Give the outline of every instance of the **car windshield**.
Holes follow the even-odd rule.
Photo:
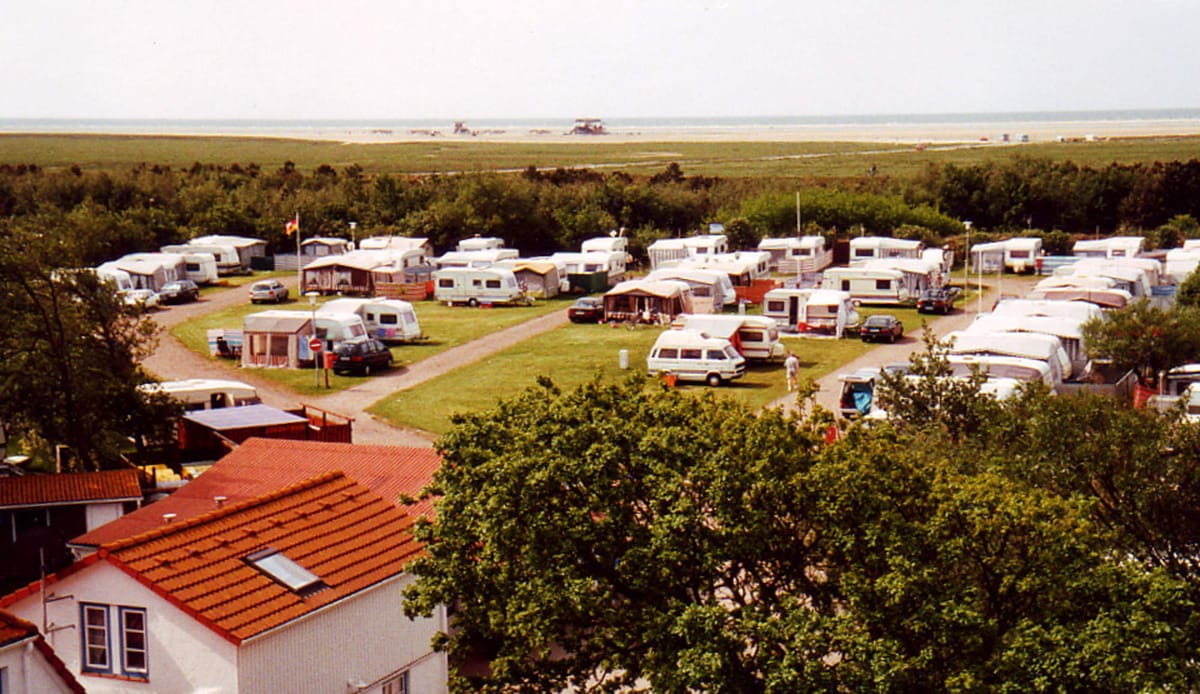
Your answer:
[[[885,327],[891,324],[894,319],[889,316],[872,316],[866,319],[865,325],[872,327]]]

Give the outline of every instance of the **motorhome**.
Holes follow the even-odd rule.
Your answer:
[[[461,252],[482,251],[502,249],[506,246],[504,242],[501,238],[476,236],[459,241],[456,247],[456,251]]]
[[[317,308],[317,316],[328,313],[353,314],[358,315],[364,322],[368,335],[385,342],[407,342],[417,340],[423,337],[413,305],[408,301],[380,298],[340,298],[329,301]]]
[[[763,238],[758,245],[758,250],[770,253],[770,269],[781,273],[798,274],[819,272],[832,264],[833,255],[831,249],[826,248],[825,237],[818,235],[777,238]]]
[[[774,320],[760,316],[740,315],[710,315],[681,314],[670,323],[673,329],[687,330],[729,340],[738,352],[749,360],[766,360],[781,359],[784,355],[785,349],[779,337],[779,331]]]
[[[243,271],[241,260],[238,251],[234,246],[211,243],[207,244],[193,242],[163,246],[160,250],[165,253],[183,254],[196,253],[212,254],[218,275],[234,274]]]
[[[850,240],[850,264],[854,264],[874,260],[890,258],[905,258],[920,259],[921,254],[925,247],[921,241],[883,237],[864,236],[856,238]]]
[[[745,372],[746,360],[734,347],[729,340],[706,336],[700,333],[683,330],[665,330],[656,340],[647,357],[647,371],[651,374],[669,374],[679,380],[705,382],[714,387],[742,377]]]
[[[720,313],[725,306],[733,304],[736,300],[735,291],[727,275],[718,271],[686,267],[668,267],[655,270],[648,274],[645,279],[651,281],[677,280],[685,283],[691,288],[692,304],[693,310],[698,313]]]
[[[1086,239],[1078,241],[1074,244],[1072,254],[1078,257],[1117,258],[1122,257],[1133,258],[1143,253],[1144,243],[1144,237],[1115,236],[1104,239]]]
[[[449,304],[466,304],[470,306],[497,304],[527,303],[528,299],[511,270],[489,267],[483,268],[451,267],[437,270],[432,274],[434,284],[435,300]]]
[[[256,404],[261,402],[256,389],[251,385],[238,381],[214,379],[187,379],[176,381],[169,381],[158,383],[149,383],[138,386],[138,390],[148,395],[163,394],[183,404],[185,410],[190,411]]]

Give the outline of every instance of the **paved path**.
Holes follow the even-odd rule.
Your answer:
[[[911,353],[923,349],[923,338],[926,330],[932,330],[937,336],[942,337],[953,331],[963,329],[976,319],[981,303],[986,313],[1000,295],[996,285],[985,285],[982,303],[973,297],[955,313],[930,320],[925,327],[906,334],[901,340],[893,344],[880,344],[859,358],[841,366],[816,382],[819,388],[816,398],[816,404],[835,413],[839,412],[839,401],[841,386],[837,376],[863,368],[881,367],[888,364],[907,363]],[[1025,295],[1040,278],[1036,276],[1015,278],[1005,277],[1003,287],[1005,294]],[[796,397],[789,394],[770,403],[767,407],[778,407],[793,413],[797,411]],[[819,350],[820,341],[812,340],[801,349],[808,349],[810,344]]]
[[[357,381],[352,387],[326,395],[307,398],[304,403],[354,418],[354,440],[359,443],[418,446],[430,446],[436,435],[416,429],[396,427],[367,413],[366,408],[385,397],[412,387],[450,371],[483,359],[497,352],[568,322],[565,310],[545,315],[453,348],[421,361],[412,368],[399,368]],[[147,370],[162,380],[176,380],[190,378],[232,378],[254,385],[264,403],[279,408],[294,408],[300,404],[300,398],[288,389],[258,374],[256,369],[240,369],[227,362],[214,360],[192,352],[170,333],[168,329],[193,318],[247,302],[247,287],[233,287],[225,290],[207,292],[200,302],[173,306],[157,313],[154,320],[164,327],[157,350],[143,362]],[[294,295],[297,284],[296,277],[280,278]]]

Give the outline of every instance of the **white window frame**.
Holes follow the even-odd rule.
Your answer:
[[[133,679],[149,681],[149,626],[147,609],[139,607],[111,605],[96,603],[80,603],[81,627],[81,672],[86,673],[117,675]],[[91,656],[92,643],[89,639],[93,634],[101,636],[103,643],[95,645],[104,649],[105,663],[93,662]],[[133,649],[128,645],[130,633],[140,632],[142,637],[142,647]],[[128,657],[130,652],[141,652],[143,667],[130,667]],[[140,615],[142,626],[140,630],[130,628],[126,617],[133,614]],[[91,625],[88,621],[89,614],[101,616],[102,624]]]
[[[147,613],[144,608],[126,607],[118,607],[120,631],[120,651],[122,670],[123,674],[134,677],[148,678],[149,670],[149,655],[148,651],[149,639]],[[140,652],[144,664],[140,667],[132,667],[129,663],[129,656],[130,652]],[[140,633],[142,646],[138,648],[130,647],[129,642],[130,633]],[[141,619],[141,629],[130,628],[127,618],[131,615],[138,615]]]
[[[81,603],[82,655],[81,662],[83,672],[95,672],[112,673],[112,653],[111,632],[108,605],[89,603]],[[97,632],[102,638],[103,643],[95,643],[94,648],[103,648],[104,658],[104,663],[94,663],[91,656],[93,647],[92,635]],[[102,617],[102,623],[94,626],[89,620],[89,614],[94,614]]]
[[[381,694],[409,694],[409,672],[407,670],[384,681],[381,687]]]

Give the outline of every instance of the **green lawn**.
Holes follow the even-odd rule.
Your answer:
[[[553,299],[537,302],[532,306],[497,307],[491,309],[447,306],[433,301],[417,302],[414,306],[421,326],[428,339],[416,344],[394,346],[392,350],[397,365],[409,365],[450,348],[557,310],[565,310],[571,299]],[[197,318],[175,327],[171,331],[188,349],[207,356],[207,330],[215,328],[240,329],[245,315],[270,309],[309,311],[308,302],[291,300],[278,305],[244,304]],[[323,387],[316,387],[311,369],[259,369],[257,373],[293,390],[300,395],[316,395],[330,392]],[[356,378],[331,375],[330,383],[333,390],[354,386]],[[336,298],[331,296],[320,299],[319,303]]]
[[[513,347],[483,361],[458,370],[386,399],[370,408],[372,413],[396,424],[442,434],[450,429],[450,414],[476,411],[494,406],[496,402],[534,384],[539,376],[547,376],[565,390],[598,376],[604,379],[618,379],[627,374],[619,368],[619,350],[628,350],[630,369],[644,372],[647,354],[662,329],[646,326],[631,330],[623,326],[571,324]],[[790,338],[784,343],[802,359],[802,377],[819,378],[872,348],[856,340]],[[738,399],[755,408],[762,407],[786,394],[786,385],[781,364],[755,364],[751,365],[743,378],[718,389],[720,395]],[[680,385],[685,390],[707,390],[707,385]]]

